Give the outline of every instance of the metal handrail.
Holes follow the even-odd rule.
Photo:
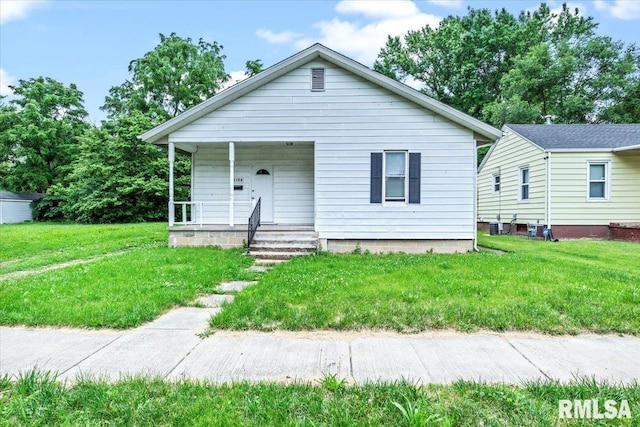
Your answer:
[[[257,229],[260,225],[260,216],[261,198],[259,198],[253,211],[248,221],[248,230],[247,249],[250,249],[251,244],[255,235]]]

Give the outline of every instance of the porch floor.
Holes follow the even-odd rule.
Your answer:
[[[182,225],[168,226],[168,231],[242,231],[247,230],[248,224],[238,224],[232,227],[227,224],[194,224]],[[315,228],[313,224],[261,224],[259,228],[260,231],[315,231]]]

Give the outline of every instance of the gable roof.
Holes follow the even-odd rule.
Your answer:
[[[142,134],[140,138],[148,142],[156,143],[174,131],[262,86],[275,79],[307,63],[317,59],[321,59],[333,64],[408,100],[413,102],[458,124],[473,131],[478,139],[485,138],[485,141],[493,141],[502,135],[501,131],[485,123],[427,96],[416,90],[406,85],[372,70],[365,66],[320,44],[318,43],[270,67],[254,76],[226,89],[177,116],[154,128]]]
[[[618,151],[635,148],[640,148],[640,124],[556,124],[548,125],[508,124],[505,126],[544,150],[552,151],[557,150],[603,150]]]

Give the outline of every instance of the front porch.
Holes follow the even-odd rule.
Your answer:
[[[248,240],[249,217],[255,216],[256,204],[260,201],[257,218],[263,226],[261,230],[272,228],[287,231],[314,230],[315,218],[315,194],[314,183],[315,167],[313,142],[296,141],[270,142],[261,141],[190,143],[183,142],[178,145],[170,141],[168,146],[169,162],[169,199],[168,210],[170,246],[204,246],[239,247],[245,245]],[[191,153],[192,159],[190,200],[183,201],[174,199],[174,173],[173,166],[176,148]]]

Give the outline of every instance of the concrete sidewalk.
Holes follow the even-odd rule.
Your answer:
[[[551,337],[533,334],[518,334],[435,332],[414,335],[368,332],[276,332],[272,333],[219,331],[209,337],[201,338],[197,334],[205,329],[209,320],[220,308],[179,308],[142,327],[127,331],[99,331],[60,329],[0,328],[0,374],[13,376],[33,368],[58,372],[61,378],[72,378],[85,373],[116,380],[123,375],[151,375],[173,380],[188,378],[209,380],[213,382],[317,380],[330,373],[353,383],[400,380],[404,379],[418,383],[448,383],[459,379],[514,383],[535,379],[557,379],[568,382],[576,375],[594,377],[600,380],[629,383],[640,379],[640,338],[611,336]]]

